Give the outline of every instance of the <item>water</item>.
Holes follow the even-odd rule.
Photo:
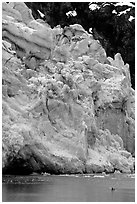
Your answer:
[[[119,174],[103,175],[99,175],[66,175],[56,176],[46,175],[16,176],[3,176],[2,195],[2,201],[13,202],[72,202],[135,202],[135,180],[134,175]],[[114,190],[110,190],[113,186]]]

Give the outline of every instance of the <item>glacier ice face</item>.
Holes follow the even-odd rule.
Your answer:
[[[3,173],[28,174],[32,172],[45,172],[57,174],[65,173],[74,173],[111,172],[118,170],[122,172],[132,172],[134,168],[134,159],[130,153],[134,154],[135,122],[135,104],[134,91],[131,87],[129,66],[124,64],[120,54],[116,54],[114,59],[107,57],[105,51],[97,41],[78,24],[68,26],[63,29],[58,26],[52,29],[45,23],[39,19],[35,20],[31,14],[30,10],[22,3],[3,3],[2,36],[3,40],[2,57],[3,72],[2,76],[3,112],[3,153]]]

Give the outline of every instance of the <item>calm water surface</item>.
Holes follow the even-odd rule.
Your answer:
[[[100,175],[91,175],[72,175],[56,176],[46,175],[16,176],[3,176],[2,195],[2,201],[13,202],[71,202],[135,202],[135,174],[130,175],[122,174],[113,174],[104,176]],[[111,190],[112,186],[116,190]]]

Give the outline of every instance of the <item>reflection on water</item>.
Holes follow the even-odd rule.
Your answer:
[[[93,175],[61,176],[37,176],[39,175],[31,176],[4,176],[3,178],[2,197],[2,201],[14,202],[15,201],[19,202],[23,201],[32,202],[42,202],[40,201],[51,202],[93,202],[135,202],[135,180],[133,176],[125,175],[113,175],[98,177]],[[114,189],[113,191],[111,190],[112,186]]]

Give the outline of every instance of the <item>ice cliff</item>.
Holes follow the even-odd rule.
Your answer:
[[[39,19],[35,20],[30,11],[24,3],[18,2],[2,3],[2,105],[3,115],[2,119],[3,125],[2,127],[3,135],[2,139],[3,173],[18,174],[28,174],[34,172],[44,172],[57,174],[76,173],[113,172],[117,170],[128,173],[133,172],[134,168],[134,156],[135,132],[135,116],[134,109],[135,104],[134,91],[131,87],[129,65],[124,63],[119,53],[116,54],[114,59],[107,57],[105,51],[97,41],[78,24],[68,26],[63,29],[58,26],[53,29],[43,21]]]

